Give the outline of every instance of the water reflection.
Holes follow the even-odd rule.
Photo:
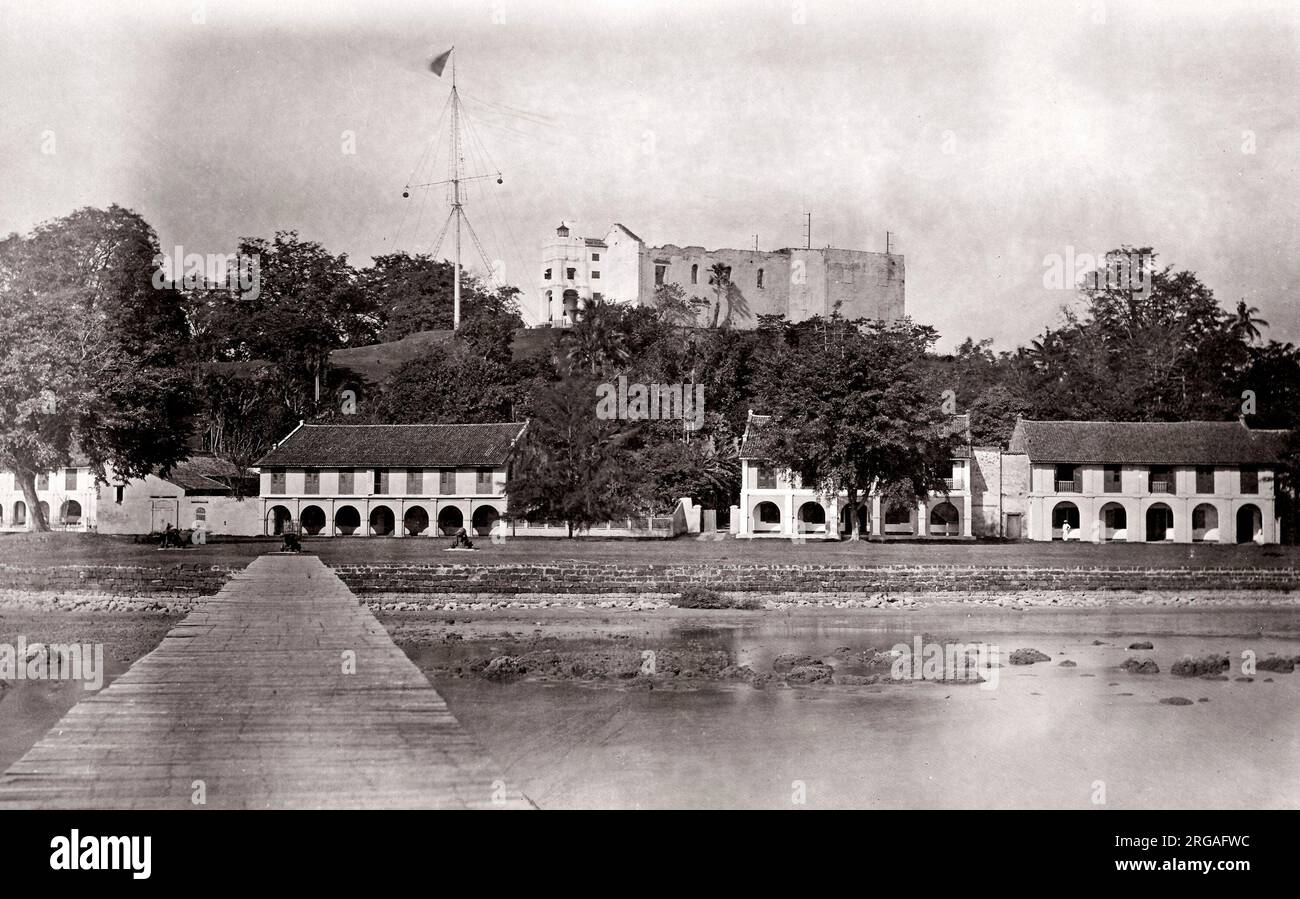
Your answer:
[[[837,665],[837,650],[860,651],[911,642],[917,634],[995,643],[1004,651],[1034,646],[1052,661],[1000,669],[997,690],[935,683],[879,686],[792,687],[713,683],[654,689],[576,682],[498,684],[471,677],[434,679],[455,713],[541,807],[792,807],[801,782],[808,807],[949,808],[1092,807],[1096,782],[1105,782],[1107,807],[1300,807],[1300,675],[1259,672],[1251,682],[1177,678],[1168,671],[1180,656],[1227,652],[1237,670],[1242,651],[1300,655],[1297,614],[1290,610],[1113,610],[1053,612],[924,611],[886,615],[761,615],[706,625],[667,618],[638,618],[627,640],[726,648],[741,663],[766,672],[782,652],[807,653]],[[1117,666],[1133,654],[1156,659],[1162,674],[1143,676],[1121,672]],[[1156,645],[1152,651],[1129,652],[1128,643],[1148,638]],[[1191,698],[1191,706],[1161,705],[1160,698]]]

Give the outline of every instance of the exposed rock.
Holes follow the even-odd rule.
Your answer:
[[[510,656],[499,656],[491,660],[480,672],[481,677],[492,680],[503,680],[521,676],[527,673],[527,668],[522,659]]]
[[[1185,657],[1174,663],[1171,673],[1177,676],[1186,677],[1209,675],[1217,675],[1231,667],[1229,659],[1225,656],[1208,655],[1200,658]]]
[[[1029,648],[1016,649],[1010,654],[1009,661],[1011,665],[1029,665],[1037,662],[1050,661],[1050,657],[1043,653],[1035,649]]]
[[[1153,650],[1154,646],[1152,642],[1148,641],[1144,641],[1142,642],[1137,642],[1133,643],[1128,646],[1128,650]]]
[[[773,670],[777,672],[788,672],[797,667],[816,666],[823,666],[823,662],[819,659],[807,655],[790,652],[778,655],[773,662]]]
[[[786,682],[793,684],[808,684],[833,683],[833,669],[826,665],[818,664],[816,665],[802,665],[792,668],[786,676]]]
[[[1064,660],[1058,663],[1058,667],[1077,667],[1077,663],[1071,660]]]
[[[1095,646],[1110,645],[1104,641],[1099,640],[1095,638],[1091,645]]]
[[[1139,659],[1131,657],[1121,665],[1121,669],[1129,673],[1146,675],[1149,674],[1159,674],[1160,670],[1156,662],[1152,659]]]
[[[1270,656],[1256,663],[1257,670],[1284,673],[1291,673],[1295,671],[1296,663],[1291,658],[1280,656]]]
[[[1206,697],[1202,697],[1197,700],[1200,703],[1206,703],[1210,702],[1210,699]]]
[[[701,586],[693,586],[688,588],[675,598],[669,600],[671,604],[681,608],[708,609],[731,609],[754,610],[761,607],[759,601],[752,596],[736,595],[729,596]]]
[[[1193,705],[1193,701],[1184,697],[1174,696],[1176,697],[1163,698],[1158,701],[1162,704],[1177,706]]]
[[[1235,682],[1253,683],[1254,679],[1253,677],[1239,676],[1235,678]]]

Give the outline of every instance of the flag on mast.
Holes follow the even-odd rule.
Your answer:
[[[430,70],[440,78],[452,52],[450,48],[449,50],[441,54],[433,59],[430,65]]]

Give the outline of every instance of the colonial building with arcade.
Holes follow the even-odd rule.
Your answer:
[[[525,423],[459,424],[343,425],[302,423],[259,461],[262,534],[279,535],[291,524],[306,536],[411,537],[451,535],[463,527],[469,532],[487,536],[507,510],[505,487],[510,451],[525,429]]]
[[[797,474],[772,465],[766,457],[764,430],[771,417],[750,412],[741,448],[741,499],[737,536],[837,539],[851,531],[851,513],[847,493],[834,497],[820,496],[813,488],[803,486]],[[913,505],[892,504],[873,494],[859,498],[856,513],[861,536],[972,538],[971,448],[968,415],[956,415],[950,425],[958,438],[949,476],[945,478],[945,490]]]
[[[1154,422],[1020,421],[1010,439],[1009,453],[1028,469],[1028,488],[1024,501],[1028,539],[1038,540],[1080,540],[1096,542],[1277,543],[1280,539],[1275,493],[1275,474],[1288,432],[1247,428],[1242,422]]]
[[[857,510],[860,534],[873,538],[952,538],[995,537],[1015,540],[1150,543],[1268,544],[1281,542],[1274,477],[1289,432],[1248,428],[1243,422],[1018,421],[1007,448],[971,446],[968,416],[955,416],[954,427],[963,438],[955,452],[945,490],[913,505],[890,505],[874,494],[862,499]],[[765,454],[763,431],[770,418],[751,413],[742,445],[741,492],[733,529],[738,537],[837,538],[849,532],[848,496],[825,497],[801,485],[796,474],[773,466]]]

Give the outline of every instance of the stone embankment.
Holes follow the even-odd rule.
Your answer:
[[[432,565],[400,564],[337,565],[334,570],[355,593],[678,593],[687,588],[702,586],[729,592],[852,594],[905,591],[917,593],[1078,590],[1293,590],[1300,586],[1300,568],[1048,568],[975,565],[893,565],[879,566],[751,564],[627,565],[593,562],[560,562],[545,564]]]
[[[1300,605],[1300,568],[1066,568],[981,566],[887,566],[779,564],[622,564],[563,561],[552,563],[434,564],[384,563],[335,565],[334,572],[373,610],[469,610],[579,606],[639,610],[662,608],[688,588],[707,588],[762,608],[908,609],[937,603],[956,602],[1017,608],[1061,606],[1099,607],[1121,604],[1206,607],[1240,604]],[[0,603],[97,610],[108,608],[186,607],[197,598],[217,593],[239,567],[181,562],[148,566],[72,565],[37,567],[0,563]]]

